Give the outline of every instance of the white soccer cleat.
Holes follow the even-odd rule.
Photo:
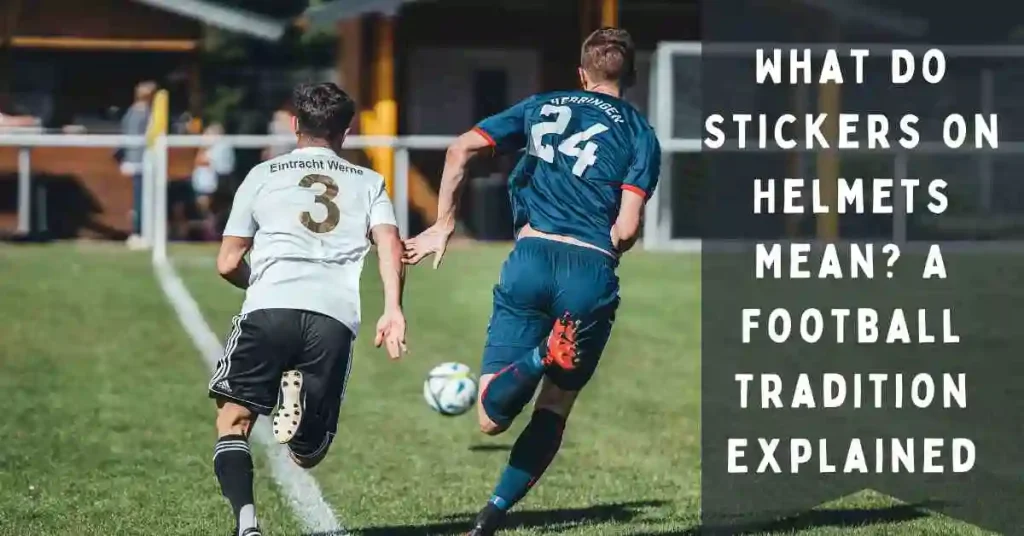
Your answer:
[[[278,405],[273,416],[273,432],[277,441],[282,444],[286,444],[293,439],[299,428],[304,410],[303,404],[302,389],[303,380],[301,372],[293,369],[282,374]]]

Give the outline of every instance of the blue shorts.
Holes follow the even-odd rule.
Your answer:
[[[543,356],[545,342],[557,318],[568,312],[573,320],[580,320],[577,336],[579,364],[573,371],[550,368],[546,374],[560,389],[577,392],[587,383],[593,374],[609,337],[619,301],[619,283],[615,271],[617,260],[599,251],[584,247],[540,238],[523,238],[518,241],[502,268],[499,282],[493,289],[493,310],[488,327],[488,336],[482,359],[481,374],[494,374],[537,349]]]

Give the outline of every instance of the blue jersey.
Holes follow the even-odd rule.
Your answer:
[[[474,129],[500,150],[527,150],[509,177],[509,187],[516,233],[526,224],[541,232],[572,237],[605,250],[613,251],[610,232],[619,212],[622,189],[627,189],[647,198],[653,193],[660,173],[660,146],[655,133],[647,121],[632,105],[618,98],[594,92],[577,90],[540,94],[527,99],[498,114],[481,121]]]

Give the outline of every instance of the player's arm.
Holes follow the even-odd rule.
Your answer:
[[[384,310],[401,310],[404,290],[405,269],[402,260],[403,248],[397,226],[384,224],[374,226],[371,230],[372,241],[376,244],[379,263],[379,270],[384,292]]]
[[[458,203],[460,199],[465,177],[467,165],[472,158],[491,149],[494,145],[493,139],[479,127],[475,128],[461,135],[448,147],[440,184],[437,217],[435,225],[446,230],[450,233],[454,230]]]
[[[495,150],[520,149],[525,145],[525,118],[527,99],[500,113],[483,120],[472,129],[458,137],[448,148],[439,189],[437,219],[431,227],[418,236],[407,241],[404,262],[414,265],[430,254],[435,254],[434,269],[439,266],[449,238],[454,231],[461,192],[463,188],[467,165],[475,156]]]
[[[623,190],[619,214],[612,229],[612,241],[615,248],[619,253],[624,253],[632,248],[638,240],[643,219],[644,206],[646,199],[639,194],[630,190]]]
[[[646,201],[654,191],[657,185],[660,173],[661,149],[655,133],[648,128],[639,138],[637,150],[627,175],[622,184],[621,203],[619,212],[611,230],[611,239],[617,251],[623,253],[631,249],[639,238],[642,225]]]
[[[384,295],[383,313],[377,324],[375,342],[376,347],[384,345],[392,359],[397,359],[407,350],[405,339],[406,326],[402,306],[404,289],[405,269],[402,258],[404,248],[401,240],[393,207],[382,179],[371,200],[370,213],[370,236],[377,248],[377,254]]]
[[[245,257],[252,245],[252,238],[224,235],[217,258],[217,268],[221,277],[239,289],[248,289],[251,270]]]
[[[217,268],[221,277],[240,289],[248,289],[250,274],[250,268],[245,256],[252,247],[252,239],[258,227],[254,214],[254,206],[259,186],[251,171],[235,194],[230,214],[224,230],[223,237],[217,260]]]

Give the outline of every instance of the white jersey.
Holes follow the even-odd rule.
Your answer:
[[[364,259],[370,247],[369,230],[377,225],[397,225],[392,204],[386,191],[383,177],[372,170],[354,165],[327,148],[301,148],[258,165],[250,171],[236,193],[224,236],[253,237],[253,247],[250,253],[251,275],[241,313],[263,309],[282,308],[312,311],[333,317],[357,333],[360,321],[360,299],[359,282]]]

